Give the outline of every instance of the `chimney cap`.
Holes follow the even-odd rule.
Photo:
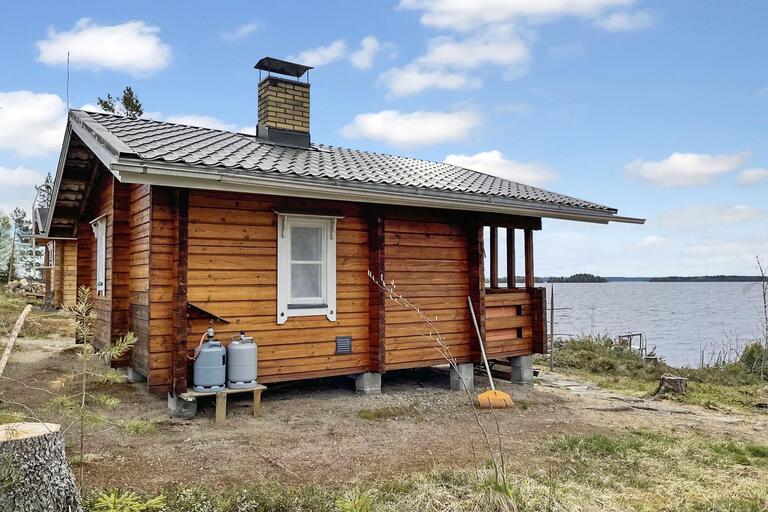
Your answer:
[[[290,62],[283,60],[270,57],[265,57],[258,61],[254,68],[257,69],[280,74],[292,76],[298,79],[308,71],[308,70],[313,69],[312,67]]]

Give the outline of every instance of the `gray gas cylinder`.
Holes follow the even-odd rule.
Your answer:
[[[208,338],[201,346],[194,363],[194,371],[193,378],[194,384],[193,389],[198,392],[219,391],[225,389],[227,355],[225,347],[214,336],[214,330],[210,327],[207,334]]]
[[[235,389],[248,389],[256,386],[257,370],[257,347],[252,337],[245,336],[245,332],[241,332],[239,336],[234,337],[227,348],[228,355],[227,362],[227,387]]]

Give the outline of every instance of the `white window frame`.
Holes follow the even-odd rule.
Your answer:
[[[342,217],[336,216],[277,212],[277,324],[284,324],[289,317],[302,316],[326,316],[329,321],[336,321],[336,223]],[[291,297],[292,290],[291,281],[292,271],[291,242],[292,227],[310,227],[321,228],[324,238],[323,242],[321,276],[322,296],[315,298],[301,298],[297,300]]]
[[[95,237],[96,245],[96,292],[97,296],[106,294],[106,224],[107,216],[104,215],[95,219],[90,223]]]

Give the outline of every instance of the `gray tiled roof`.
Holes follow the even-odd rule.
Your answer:
[[[528,201],[540,204],[570,207],[608,213],[617,212],[613,208],[514,182],[453,165],[411,158],[317,144],[313,144],[311,150],[276,145],[246,134],[143,119],[131,119],[108,114],[88,112],[89,116],[129,148],[139,159],[209,167],[241,175],[274,174],[289,175],[334,181],[355,182],[403,187],[417,194],[419,189],[425,189]]]

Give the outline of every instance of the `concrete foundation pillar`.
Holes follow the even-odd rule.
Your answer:
[[[359,374],[355,376],[355,380],[356,392],[362,394],[377,394],[381,393],[381,374],[369,372],[367,373]]]
[[[458,364],[456,368],[451,367],[450,372],[450,389],[456,391],[464,391],[465,387],[470,392],[474,391],[474,365],[471,363],[466,363],[464,364]],[[461,385],[463,380],[464,385]]]
[[[189,399],[184,399],[176,395],[169,393],[167,402],[170,415],[175,418],[189,419],[195,416],[197,412],[197,400],[193,398]]]
[[[127,369],[127,376],[126,380],[130,383],[139,383],[146,382],[146,377],[137,372],[133,368],[129,367]]]
[[[533,383],[533,374],[532,355],[527,355],[523,356],[511,357],[509,360],[511,371],[510,381],[517,384],[532,385]]]

